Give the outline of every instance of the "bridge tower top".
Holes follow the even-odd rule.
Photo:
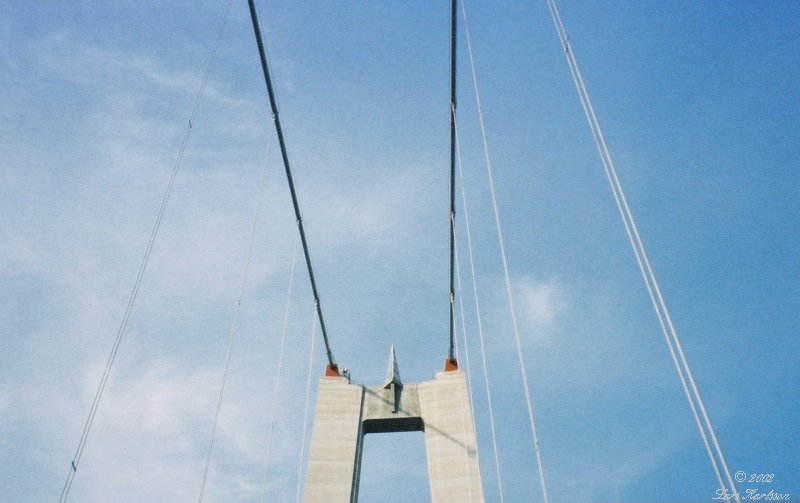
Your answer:
[[[427,463],[433,503],[484,503],[477,452],[477,443],[465,373],[460,370],[438,372],[432,380],[411,384],[403,384],[401,380],[395,350],[391,347],[386,379],[382,386],[367,386],[350,382],[349,378],[338,376],[323,376],[319,384],[304,503],[357,503],[364,438],[365,434],[424,431]]]

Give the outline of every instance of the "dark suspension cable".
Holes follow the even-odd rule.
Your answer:
[[[270,75],[263,41],[256,11],[254,0],[248,0],[250,13],[260,58],[263,74],[269,97],[273,120],[290,191],[300,237],[307,267],[317,314],[324,342],[330,369],[335,372],[339,372],[331,350],[322,311],[302,219],[287,151],[281,125],[274,91]]]
[[[457,0],[451,0],[451,39],[450,62],[450,212],[449,216],[450,238],[450,286],[449,295],[450,299],[449,314],[449,340],[448,363],[457,368],[456,358],[454,353],[455,349],[454,303],[455,235],[455,174],[456,152],[456,39],[457,17]]]

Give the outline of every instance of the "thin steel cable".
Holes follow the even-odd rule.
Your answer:
[[[540,443],[537,431],[535,418],[521,341],[519,327],[514,302],[508,265],[493,178],[492,166],[479,90],[466,11],[463,0],[461,0],[463,18],[474,91],[475,95],[483,146],[484,158],[487,171],[497,234],[502,261],[506,290],[520,369],[525,395],[530,427],[532,435],[540,485],[545,503],[549,503],[542,460]]]
[[[222,376],[218,398],[202,479],[198,503],[202,503],[214,447],[216,434],[233,352],[238,333],[238,327],[242,302],[245,291],[250,270],[260,216],[266,187],[267,171],[265,165],[262,176],[255,213],[253,219],[248,247],[237,298],[234,315],[231,326],[224,370]]]
[[[629,221],[615,183],[608,166],[608,162],[601,147],[601,140],[594,125],[593,114],[586,101],[588,96],[586,90],[578,76],[579,72],[578,68],[574,66],[573,60],[568,54],[567,59],[574,84],[577,88],[583,109],[590,126],[592,137],[600,150],[601,162],[619,213],[640,272],[663,335],[679,377],[697,427],[706,449],[713,469],[721,488],[725,487],[705,431],[703,427],[683,371],[677,357],[674,345],[668,333],[666,322],[659,306],[638,246]],[[566,52],[571,52],[569,46],[562,40]]]
[[[194,102],[189,118],[169,180],[143,255],[121,322],[117,330],[114,342],[107,360],[75,453],[71,462],[68,474],[59,499],[59,503],[64,503],[67,499],[90,433],[116,357],[121,343],[126,331],[149,261],[182,161],[205,88],[215,60],[220,41],[226,25],[232,1],[228,0],[220,26],[217,32],[213,47],[206,64],[199,89]]]
[[[641,274],[664,337],[672,358],[695,422],[710,460],[714,472],[721,488],[725,489],[720,472],[696,407],[683,370],[678,360],[673,343],[669,335],[665,320],[660,308],[644,264],[640,249],[637,245],[636,241],[611,173],[609,169],[608,162],[602,150],[600,150],[601,159],[606,177],[611,187],[613,196],[621,217],[629,242],[631,246]],[[594,125],[592,109],[587,101],[588,95],[579,78],[579,70],[575,67],[572,59],[567,56],[573,81],[578,89],[580,100],[590,126],[591,133],[596,145],[602,144]],[[565,45],[565,50],[569,51],[569,46]]]
[[[708,441],[706,430],[713,443],[716,454],[723,469],[734,499],[739,502],[739,496],[705,407],[670,316],[669,311],[661,293],[659,285],[651,265],[617,174],[616,169],[590,99],[556,4],[554,0],[548,0],[548,6],[552,17],[586,116],[608,180],[629,239],[664,336],[705,447],[720,488],[727,491],[722,479],[717,462]],[[695,401],[700,410],[703,418],[702,425],[698,416]],[[687,379],[691,388],[691,394],[686,383]]]
[[[317,318],[313,316],[314,320],[312,326],[309,354],[309,360],[307,378],[306,394],[304,412],[303,425],[300,450],[300,459],[298,467],[298,472],[296,492],[296,503],[300,503],[301,490],[303,478],[303,470],[305,462],[305,456],[310,397],[311,393],[312,372],[314,356],[314,350],[317,322]]]
[[[458,290],[458,296],[465,358],[466,365],[461,369],[464,372],[470,404],[474,404],[474,400],[470,383],[470,364],[466,325],[463,301],[463,296],[461,272],[458,254],[457,240],[454,238],[454,255],[456,275]],[[462,420],[462,432],[464,440],[465,462],[465,467],[467,471],[467,481],[469,485],[470,497],[471,502],[473,498],[472,474],[469,463],[469,452],[467,444],[467,429],[464,411],[463,396],[459,393],[459,402]],[[475,420],[474,409],[470,407],[471,418],[474,432],[475,426]],[[456,354],[456,357],[460,359],[458,348],[457,338],[454,338]],[[475,440],[477,445],[477,433]]]
[[[494,418],[494,410],[491,394],[491,388],[489,383],[488,370],[483,330],[474,259],[467,200],[464,181],[460,144],[458,137],[458,126],[456,123],[456,135],[459,179],[462,199],[462,203],[469,261],[472,283],[473,300],[475,305],[483,374],[487,400],[494,458],[500,503],[504,503],[504,497],[498,451]],[[459,270],[459,291],[461,291],[461,279]],[[463,303],[462,305],[462,324],[463,322]],[[458,260],[458,254],[455,259]]]
[[[458,241],[456,238],[455,245],[456,275],[458,287],[458,302],[461,313],[461,336],[464,340],[464,357],[467,367],[463,369],[467,384],[467,391],[469,394],[469,400],[472,405],[469,410],[472,421],[472,427],[475,434],[475,448],[477,451],[478,445],[477,425],[475,421],[475,398],[472,393],[471,372],[471,368],[469,356],[469,345],[467,341],[467,324],[464,312],[464,291],[462,287],[461,276],[461,265],[458,259]],[[469,469],[469,464],[467,464],[467,481],[470,485],[470,502],[473,496],[472,487],[472,473]],[[466,451],[466,426],[464,426],[464,435],[465,441],[464,448]],[[461,413],[463,417],[463,402]],[[480,467],[477,472],[480,476]],[[460,355],[456,355],[460,360]]]
[[[725,487],[718,466],[699,416],[683,370],[676,355],[674,345],[669,335],[665,320],[654,292],[642,257],[625,210],[608,164],[609,160],[605,155],[609,153],[603,146],[604,140],[595,126],[596,117],[588,99],[588,94],[584,86],[567,38],[562,38],[562,45],[567,54],[567,58],[573,80],[578,90],[581,103],[590,126],[592,136],[598,148],[606,177],[611,187],[614,199],[621,216],[628,240],[632,248],[645,285],[671,356],[673,361],[700,435],[719,485],[725,491]],[[560,29],[558,34],[566,36]],[[564,27],[557,25],[557,29]],[[557,10],[554,15],[558,16]]]
[[[295,236],[291,264],[291,268],[289,278],[289,283],[283,321],[278,363],[277,367],[275,388],[272,401],[272,419],[270,425],[266,450],[264,470],[262,480],[261,494],[259,501],[263,503],[266,493],[273,437],[277,413],[277,402],[279,394],[288,328],[289,317],[296,266],[297,246],[299,237]]]

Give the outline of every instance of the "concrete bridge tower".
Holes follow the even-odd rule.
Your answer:
[[[312,437],[304,502],[309,503],[357,503],[364,438],[365,434],[416,431],[424,431],[428,471],[433,503],[484,503],[477,452],[477,444],[465,374],[457,369],[436,373],[435,379],[415,384],[405,384],[401,381],[394,350],[392,346],[386,380],[382,386],[367,386],[351,383],[349,377],[325,376],[320,380]]]

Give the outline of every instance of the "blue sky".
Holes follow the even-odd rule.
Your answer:
[[[800,496],[800,370],[800,270],[800,127],[800,6],[793,2],[586,2],[561,4],[564,21],[645,244],[732,472],[775,474],[773,483],[739,486]],[[0,5],[0,482],[3,501],[57,501],[158,209],[225,5],[215,1],[141,5],[137,2],[9,2]],[[709,501],[716,483],[624,233],[544,1],[540,2],[466,2],[512,280],[551,501]],[[154,253],[72,490],[71,501],[196,501],[262,174],[267,181],[205,501],[256,501],[260,490],[294,236],[294,218],[272,131],[246,3],[235,1]],[[448,2],[295,3],[275,0],[259,3],[278,97],[334,354],[359,383],[382,382],[390,344],[395,345],[405,381],[429,380],[441,367],[447,350]],[[463,36],[459,52],[459,125],[505,497],[510,502],[541,500],[505,294]],[[298,267],[292,300],[286,364],[280,387],[268,497],[275,502],[295,498],[313,306],[304,271]],[[367,438],[362,501],[424,501],[429,498],[421,433]],[[464,296],[470,368],[486,501],[499,501],[471,298]],[[458,222],[464,285],[469,284],[463,222]],[[323,372],[324,354],[316,344],[313,380]]]

